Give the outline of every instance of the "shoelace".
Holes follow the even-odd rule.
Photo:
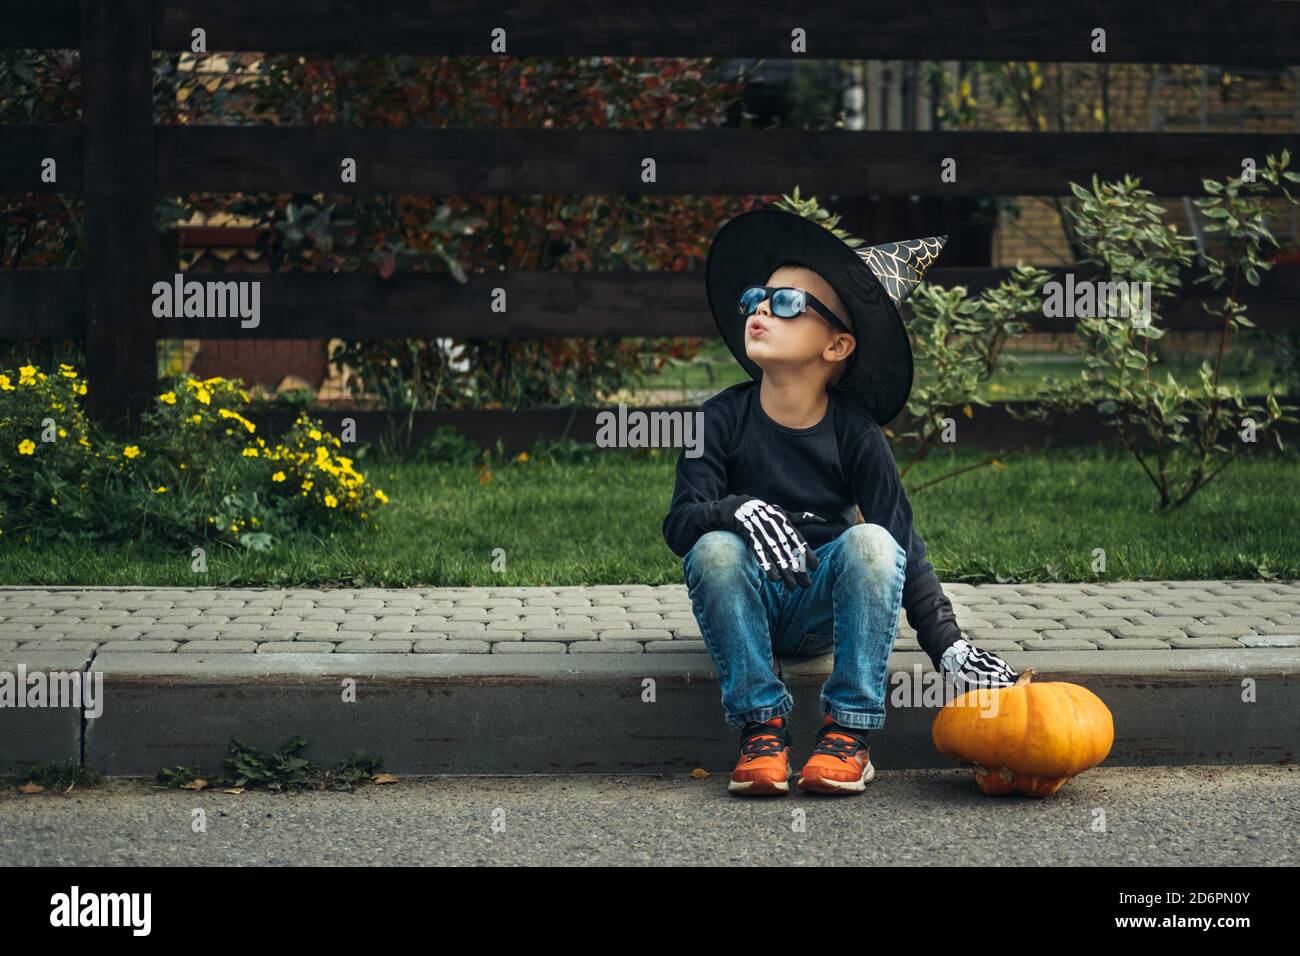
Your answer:
[[[773,756],[779,754],[787,744],[784,734],[785,727],[775,728],[768,724],[752,724],[746,726],[741,745],[741,755],[751,759],[763,756]]]
[[[836,724],[830,722],[818,730],[818,737],[813,753],[823,753],[833,755],[845,762],[860,749],[865,750],[867,745],[861,740],[847,733]]]

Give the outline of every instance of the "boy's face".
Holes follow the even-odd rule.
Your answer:
[[[792,369],[806,367],[822,369],[828,378],[838,360],[847,359],[855,345],[854,336],[835,327],[810,305],[794,319],[772,316],[770,299],[764,299],[746,321],[744,342],[747,356],[766,372],[777,366]],[[802,266],[780,266],[762,284],[771,287],[794,286],[812,294],[848,325],[848,313],[833,288],[819,273]]]

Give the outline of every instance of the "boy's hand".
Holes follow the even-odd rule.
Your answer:
[[[730,517],[730,529],[748,542],[769,581],[783,580],[790,588],[812,586],[808,571],[817,569],[819,561],[812,549],[793,526],[787,513],[779,507],[751,497],[741,503]],[[824,522],[823,518],[808,512],[800,512],[801,521]]]
[[[964,639],[959,639],[946,649],[940,661],[940,670],[955,677],[961,691],[974,687],[987,687],[1008,686],[1014,683],[1018,675],[1009,665],[994,653],[977,648]]]

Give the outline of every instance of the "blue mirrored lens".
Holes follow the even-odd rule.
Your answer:
[[[741,313],[746,316],[752,313],[760,302],[766,297],[766,290],[761,287],[750,287],[741,294],[739,306]]]
[[[799,290],[793,289],[781,289],[774,292],[772,298],[772,310],[775,315],[786,318],[795,316],[803,312],[805,304],[803,293]]]

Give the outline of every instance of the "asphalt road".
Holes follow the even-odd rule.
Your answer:
[[[977,792],[969,770],[881,771],[861,796],[843,798],[802,795],[744,800],[727,794],[725,774],[701,780],[661,776],[450,777],[410,778],[349,793],[241,794],[163,790],[144,780],[115,780],[100,787],[63,794],[0,792],[0,865],[358,865],[391,864],[488,865],[568,864],[859,865],[1045,864],[1050,865],[1296,865],[1300,860],[1300,770],[1293,765],[1256,767],[1102,768],[1081,775],[1051,799],[988,798]],[[194,832],[191,823],[200,807],[206,816],[206,832]]]

